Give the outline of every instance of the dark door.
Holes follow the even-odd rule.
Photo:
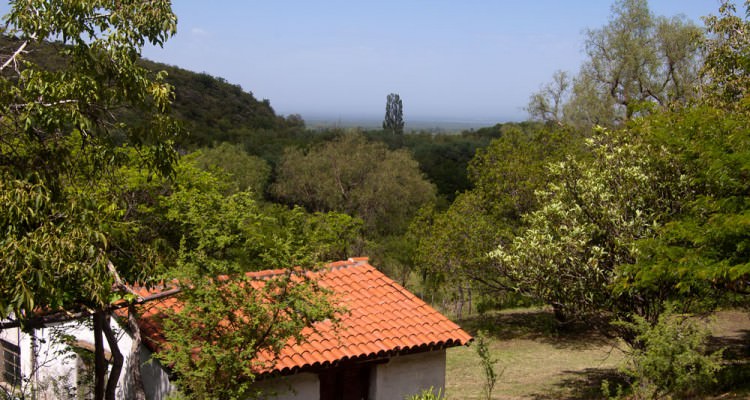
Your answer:
[[[366,365],[349,365],[329,369],[319,374],[320,384],[320,400],[367,400],[369,391],[370,367]]]

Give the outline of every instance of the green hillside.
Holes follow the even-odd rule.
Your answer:
[[[230,84],[223,79],[204,73],[198,73],[165,64],[144,60],[143,64],[153,72],[164,71],[168,72],[167,80],[175,89],[175,98],[172,105],[174,116],[182,122],[187,135],[180,140],[180,145],[189,149],[205,146],[224,141],[239,143],[248,142],[244,137],[255,131],[272,130],[282,130],[286,128],[303,126],[303,122],[296,116],[286,119],[276,115],[268,100],[257,100],[251,92],[244,91],[239,85]],[[59,44],[55,43],[28,45],[25,57],[31,61],[49,69],[60,68],[66,61],[59,54]],[[13,48],[18,47],[14,43],[17,39],[0,36],[0,49]]]

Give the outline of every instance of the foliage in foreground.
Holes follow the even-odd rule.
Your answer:
[[[201,283],[184,291],[178,298],[185,304],[181,310],[168,312],[164,319],[164,330],[168,344],[167,349],[156,354],[165,365],[170,365],[179,377],[178,385],[187,399],[246,399],[261,396],[251,387],[258,372],[273,367],[272,363],[263,364],[257,360],[259,355],[275,354],[292,339],[299,343],[304,341],[302,329],[318,321],[335,318],[336,309],[328,303],[327,292],[305,277],[303,270],[300,274],[287,273],[261,280],[246,276],[230,279],[203,279]]]
[[[34,310],[48,310],[64,320],[93,316],[95,344],[95,399],[114,399],[123,359],[109,324],[112,302],[128,296],[121,283],[148,279],[158,268],[154,250],[138,239],[138,223],[128,221],[117,191],[122,182],[110,176],[123,161],[123,146],[137,149],[139,165],[151,173],[170,177],[177,155],[172,145],[180,127],[169,115],[173,92],[163,73],[152,74],[138,63],[144,44],[160,46],[175,33],[177,20],[168,1],[132,2],[110,2],[91,0],[64,2],[34,0],[10,2],[10,12],[2,20],[2,33],[13,36],[10,47],[0,48],[0,174],[0,263],[0,319],[12,317],[26,329],[45,327]],[[55,49],[68,63],[50,70],[26,57],[28,47],[53,38],[62,42]],[[124,109],[139,113],[140,119],[126,123],[118,119],[117,112]],[[109,372],[102,343],[106,340],[110,345],[113,363]]]
[[[412,395],[405,398],[405,400],[447,400],[447,397],[443,396],[442,389],[439,389],[436,394],[433,386],[429,389],[423,390],[421,393]]]

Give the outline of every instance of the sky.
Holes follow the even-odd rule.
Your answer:
[[[585,57],[583,46],[586,30],[602,27],[610,17],[612,0],[288,0],[175,0],[172,7],[178,17],[178,33],[162,47],[148,47],[142,52],[146,58],[223,78],[262,99],[268,99],[277,113],[283,115],[297,113],[306,118],[382,118],[388,93],[398,93],[403,100],[404,120],[469,121],[488,123],[523,120],[528,117],[524,109],[530,95],[550,79],[556,69],[576,73]],[[700,16],[718,12],[719,0],[650,0],[649,5],[655,15],[673,16],[681,14],[701,25]]]

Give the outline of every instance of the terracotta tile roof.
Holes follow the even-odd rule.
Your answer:
[[[347,360],[362,360],[382,358],[396,354],[418,352],[467,344],[473,338],[457,325],[401,286],[370,265],[367,258],[350,258],[349,260],[332,263],[320,273],[316,273],[319,284],[331,290],[334,296],[348,312],[342,315],[340,325],[335,329],[330,321],[316,323],[313,329],[308,327],[302,332],[307,341],[301,343],[291,341],[278,354],[273,368],[262,372],[288,374],[304,369],[323,367]],[[159,313],[159,309],[177,306],[175,298],[164,298],[142,312],[141,327],[145,336],[157,342],[156,351],[164,339],[152,317]],[[270,270],[251,273],[252,277],[259,278],[285,272],[281,270]],[[274,362],[273,354],[259,354],[259,362]],[[169,287],[165,287],[142,291],[142,295],[151,294]]]

